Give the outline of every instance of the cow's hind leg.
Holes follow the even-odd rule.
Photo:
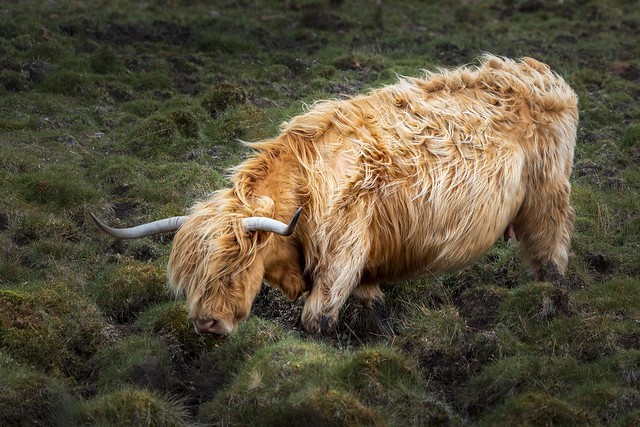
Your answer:
[[[394,334],[387,308],[385,304],[384,295],[378,283],[371,284],[362,283],[354,289],[353,294],[363,305],[366,308],[372,322],[375,326],[379,334],[386,336],[391,336]]]
[[[562,286],[566,286],[566,282],[563,276],[567,266],[570,246],[570,241],[575,215],[573,208],[569,205],[570,187],[568,179],[557,180],[554,186],[543,187],[537,194],[528,195],[514,223],[515,233],[521,237],[523,252],[530,264],[537,280],[552,282]]]

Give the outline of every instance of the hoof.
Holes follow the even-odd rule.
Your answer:
[[[370,318],[371,318],[376,328],[378,333],[383,336],[390,337],[394,336],[394,332],[386,306],[383,300],[379,299],[374,300],[374,301],[369,309]]]
[[[331,317],[327,316],[321,316],[320,320],[320,324],[319,333],[322,335],[329,335],[333,333],[335,331],[337,322],[336,319],[332,319]]]
[[[310,333],[314,335],[319,338],[330,335],[336,330],[337,319],[333,319],[328,316],[320,316],[319,320],[315,320],[310,322],[303,322],[306,330]]]
[[[569,289],[569,282],[560,272],[556,264],[550,261],[549,261],[538,269],[536,277],[538,281],[545,281],[553,284],[563,289]]]

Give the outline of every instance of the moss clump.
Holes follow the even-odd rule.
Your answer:
[[[6,260],[0,260],[0,285],[8,284],[13,283],[18,283],[23,281],[27,278],[29,273],[24,267],[20,265],[18,261],[10,260],[4,259]]]
[[[224,139],[234,139],[241,138],[247,140],[256,140],[266,138],[268,135],[266,131],[267,118],[262,110],[256,107],[248,105],[243,105],[228,111],[222,118],[222,125],[225,130],[225,135]]]
[[[555,355],[570,356],[582,361],[591,362],[626,348],[635,348],[638,344],[637,320],[638,312],[638,292],[637,281],[630,279],[619,279],[597,284],[573,294],[575,309],[572,315],[559,315],[543,321],[536,313],[544,304],[531,305],[528,310],[521,311],[524,306],[514,311],[501,309],[502,324],[520,339],[519,344],[529,349]],[[512,300],[512,308],[520,304]]]
[[[153,334],[159,335],[169,342],[174,349],[174,357],[189,360],[194,358],[206,349],[212,344],[213,337],[206,337],[196,334],[190,321],[187,316],[187,310],[184,303],[174,302],[167,302],[149,308],[138,316],[135,326],[138,331]]]
[[[431,310],[421,304],[412,304],[408,308],[408,316],[402,320],[401,331],[403,338],[403,343],[411,347],[423,357],[430,357],[436,355],[451,357],[456,357],[460,355],[466,338],[466,323],[454,306],[445,306],[436,310]]]
[[[97,198],[98,192],[88,183],[86,179],[75,170],[67,167],[54,167],[56,166],[42,169],[35,172],[28,172],[21,175],[18,181],[23,197],[30,202],[35,202],[41,204],[52,205],[59,208],[69,207],[73,207],[91,202]]]
[[[129,136],[127,143],[129,151],[135,154],[150,156],[158,155],[162,153],[167,154],[173,153],[177,147],[177,137],[178,129],[174,121],[169,117],[162,115],[156,115],[145,120],[139,125],[135,127]]]
[[[611,424],[615,419],[622,418],[622,415],[640,406],[640,392],[634,388],[623,387],[614,382],[606,381],[586,381],[567,394],[566,400],[580,408],[584,408],[601,420],[607,425]]]
[[[86,402],[82,425],[119,426],[129,425],[134,426],[148,425],[159,426],[182,426],[187,425],[187,417],[184,409],[180,403],[166,398],[147,390],[125,387],[120,390],[99,395]]]
[[[200,335],[195,332],[192,324],[187,315],[187,309],[184,303],[176,302],[169,302],[152,307],[140,314],[135,326],[138,331],[161,335],[175,350],[174,357],[179,359],[192,360],[197,357],[204,351],[211,351],[210,356],[220,360],[224,367],[223,371],[230,372],[233,365],[242,360],[260,346],[278,341],[285,335],[283,331],[271,322],[256,317],[252,317],[240,325],[237,331],[229,338],[222,340],[209,335]]]
[[[77,96],[89,94],[95,89],[93,82],[84,74],[72,71],[62,70],[57,70],[45,76],[40,83],[40,85],[44,91],[56,94],[60,94],[68,96]]]
[[[134,100],[134,93],[130,86],[126,84],[116,82],[114,83],[108,83],[104,84],[104,88],[112,99],[118,102],[126,102]]]
[[[174,374],[170,356],[166,347],[159,338],[145,335],[133,335],[120,340],[112,345],[102,347],[93,358],[92,365],[97,375],[96,386],[101,390],[105,391],[123,384],[129,384],[142,388],[154,389],[160,391],[169,391]]]
[[[264,420],[264,424],[268,424],[292,406],[297,406],[296,397],[300,400],[310,390],[318,388],[335,389],[333,373],[341,356],[318,344],[299,341],[292,339],[285,339],[273,345],[259,349],[249,362],[244,365],[233,384],[217,395],[213,402],[201,406],[199,419],[203,422],[230,424],[246,424],[258,419]]]
[[[468,350],[468,328],[465,320],[461,317],[457,308],[446,304],[439,309],[430,310],[420,303],[412,304],[407,309],[407,316],[402,319],[399,329],[401,344],[411,352],[420,362],[430,377],[439,382],[445,384],[461,381],[469,375],[470,363],[467,356]]]
[[[26,74],[18,71],[8,70],[4,70],[0,72],[0,82],[5,89],[10,91],[19,92],[28,89],[28,82]]]
[[[551,391],[557,394],[569,390],[575,383],[584,379],[584,373],[576,360],[570,357],[543,357],[535,355],[517,356],[503,358],[492,364],[488,365],[477,375],[466,382],[461,393],[461,399],[472,411],[489,407],[525,392]]]
[[[190,111],[184,110],[177,110],[170,113],[169,114],[170,119],[173,121],[179,133],[183,136],[187,138],[195,138],[198,136],[199,124],[199,120],[196,114]]]
[[[382,346],[366,347],[354,353],[351,359],[343,365],[344,372],[343,374],[350,386],[365,393],[363,397],[370,402],[378,402],[386,391],[402,385],[408,388],[416,387],[422,384],[417,365],[412,361],[391,348]]]
[[[208,113],[211,117],[216,118],[221,114],[231,107],[243,104],[246,102],[247,95],[241,87],[231,83],[222,83],[215,86],[205,93],[201,101],[201,105]]]
[[[634,349],[630,350],[622,350],[611,357],[612,364],[612,368],[610,368],[626,386],[637,387],[640,382],[640,349]]]
[[[162,68],[161,61],[156,64],[160,68],[149,71],[139,72],[134,74],[131,79],[131,85],[138,91],[170,91],[173,87],[173,83],[168,71],[168,70]]]
[[[101,74],[108,74],[117,70],[121,65],[119,60],[114,50],[111,46],[106,45],[98,48],[91,56],[89,61],[92,71]]]
[[[522,320],[537,322],[548,320],[560,314],[569,314],[574,312],[574,304],[568,291],[560,288],[552,284],[543,282],[533,282],[513,290],[504,300],[500,307],[499,314],[499,319],[507,323],[513,323],[514,319],[522,324]]]
[[[620,315],[636,318],[640,317],[640,281],[633,279],[615,279],[603,283],[595,284],[586,289],[576,292],[575,297],[577,303],[582,307],[589,308],[603,314]]]
[[[600,425],[599,421],[589,413],[567,401],[557,398],[543,392],[531,392],[511,398],[488,415],[480,420],[480,425],[498,425],[511,426],[534,425],[574,425],[593,426]]]
[[[161,105],[159,101],[151,99],[142,99],[138,98],[128,102],[122,105],[122,110],[130,114],[139,118],[144,118],[148,117],[152,115],[158,111]],[[133,117],[130,116],[126,116],[124,119],[125,122],[128,126]]]
[[[325,426],[361,426],[384,425],[384,418],[379,412],[372,408],[364,405],[357,397],[339,390],[318,388],[312,388],[297,395],[287,404],[274,408],[273,412],[267,415],[265,425],[275,424],[286,425]]]
[[[628,149],[640,146],[640,123],[631,123],[625,130],[623,135],[620,141],[621,147]]]
[[[432,396],[425,393],[425,386],[418,364],[404,354],[387,346],[380,345],[373,347],[364,347],[345,359],[342,365],[338,368],[338,372],[342,371],[340,375],[344,380],[348,390],[356,394],[361,398],[363,403],[373,408],[377,408],[384,416],[385,421],[392,425],[446,425],[456,422],[457,418],[446,404]]]
[[[354,353],[337,350],[316,343],[304,342],[289,338],[259,349],[244,365],[231,385],[216,395],[213,401],[202,406],[198,418],[203,422],[245,424],[259,421],[263,425],[281,424],[285,419],[296,424],[321,425],[350,425],[421,424],[456,423],[457,418],[452,415],[447,405],[425,394],[422,379],[415,367],[415,363],[390,348],[380,347],[366,348]]]
[[[7,426],[52,425],[73,425],[77,422],[75,418],[80,403],[68,392],[64,383],[59,380],[23,366],[0,350],[0,425]]]
[[[133,183],[140,186],[140,182],[146,182],[145,177],[140,175],[141,170],[145,167],[143,161],[133,156],[122,156],[114,155],[98,158],[91,166],[90,172],[99,180],[109,186],[108,188],[117,187],[126,185],[127,191],[130,191]]]
[[[635,426],[640,425],[640,409],[635,409],[637,410],[632,411],[617,418],[615,422],[610,425],[622,427]]]
[[[94,353],[100,345],[110,339],[108,329],[94,306],[81,295],[61,284],[52,284],[38,289],[26,291],[0,290],[0,347],[5,348],[15,359],[46,371],[61,372],[68,375],[77,376],[86,370],[86,357]]]
[[[196,143],[192,140],[198,137],[200,119],[197,113],[187,110],[175,110],[165,114],[156,114],[146,119],[135,127],[124,142],[127,150],[133,154],[148,156],[168,155],[176,157],[184,153],[187,149]]]
[[[9,232],[12,240],[19,246],[24,246],[33,243],[41,242],[49,240],[54,240],[60,242],[77,242],[81,237],[81,233],[76,224],[68,219],[60,216],[49,213],[42,213],[34,212],[30,215],[26,215],[20,218],[14,226],[10,228]]]
[[[170,296],[166,284],[165,272],[160,266],[156,265],[132,261],[127,261],[120,264],[106,268],[89,287],[90,292],[98,305],[105,314],[123,323],[132,320],[135,315],[149,306],[170,300]]]

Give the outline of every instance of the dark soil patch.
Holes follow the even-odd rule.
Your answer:
[[[577,162],[574,166],[573,173],[575,177],[601,188],[603,187],[620,189],[624,187],[624,180],[620,175],[619,171],[613,168],[604,166],[591,160],[584,160]]]
[[[116,202],[113,207],[115,216],[120,219],[124,219],[130,216],[133,211],[139,206],[139,203],[132,201],[123,201],[121,202]]]
[[[619,342],[622,348],[635,350],[640,349],[640,332],[635,332],[637,333],[633,333],[626,335],[620,335]]]
[[[125,63],[126,67],[131,71],[136,72],[150,72],[154,67],[152,62],[156,59],[151,54],[144,54],[137,55],[131,58],[126,58]]]
[[[486,329],[495,323],[498,310],[503,299],[503,295],[494,289],[471,288],[460,297],[459,305],[460,315],[465,319],[468,326],[477,329]]]
[[[132,253],[133,258],[137,261],[144,262],[149,262],[157,258],[157,256],[153,249],[149,246],[142,246],[144,247],[136,248]]]
[[[358,302],[351,298],[342,309],[335,330],[323,336],[318,336],[308,332],[302,324],[301,317],[305,299],[301,298],[295,301],[289,301],[280,290],[264,285],[254,301],[252,309],[253,314],[273,321],[287,330],[293,331],[302,337],[311,338],[316,338],[340,347],[358,347],[362,345],[376,342],[387,338],[381,336],[367,310]]]
[[[183,398],[187,409],[191,415],[196,415],[199,407],[203,403],[212,400],[216,393],[229,383],[230,372],[219,372],[219,361],[212,354],[203,352],[199,358],[188,364],[176,364],[179,378],[172,391]],[[212,372],[217,373],[212,376]]]
[[[610,72],[621,77],[626,80],[632,81],[636,81],[640,80],[640,66],[627,62],[619,61],[615,61],[610,63],[608,67]]]
[[[450,66],[457,65],[463,63],[468,62],[471,52],[467,49],[462,48],[450,42],[442,42],[435,45],[435,49],[434,56],[441,62],[446,65]]]
[[[0,212],[0,231],[3,231],[8,229],[9,227],[9,218],[7,214],[3,212]]]
[[[526,0],[520,4],[517,9],[519,12],[526,13],[531,13],[536,12],[545,8],[545,3],[541,0]]]
[[[337,31],[343,31],[352,28],[353,24],[336,13],[321,5],[312,5],[304,9],[299,21],[300,27],[307,28],[318,30]]]
[[[270,319],[287,329],[297,331],[303,331],[301,319],[302,310],[304,305],[302,299],[295,301],[289,301],[282,292],[277,289],[272,288],[264,284],[261,290],[254,301],[252,309],[253,314],[262,317]]]
[[[132,382],[141,387],[165,391],[169,391],[171,387],[170,380],[171,373],[167,370],[167,366],[159,359],[154,357],[148,360],[144,363],[135,367],[131,375]]]
[[[55,69],[52,65],[46,62],[39,60],[29,60],[22,65],[22,70],[27,73],[29,80],[36,83],[42,81],[46,75],[52,73]]]
[[[93,32],[92,37],[98,41],[110,43],[116,45],[126,45],[139,42],[162,42],[174,44],[189,44],[193,39],[190,28],[167,22],[154,21],[151,29],[147,29],[141,26],[129,23],[130,24],[110,23],[105,30],[99,29]]]
[[[106,28],[102,28],[100,24],[85,18],[65,22],[58,26],[64,34],[71,37],[82,36],[88,36],[97,41],[108,43],[115,45],[122,46],[142,42],[162,42],[179,45],[183,45],[191,43],[193,39],[191,28],[170,22],[160,21],[155,21],[151,24],[151,28],[146,28],[140,25],[131,23],[119,23],[113,22],[106,24]]]
[[[585,255],[585,259],[589,267],[595,272],[599,274],[608,274],[612,273],[615,265],[614,261],[610,258],[601,253],[597,253],[595,254],[589,254]]]

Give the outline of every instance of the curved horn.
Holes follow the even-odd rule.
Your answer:
[[[294,231],[303,208],[298,208],[289,224],[286,224],[271,218],[261,217],[251,217],[243,219],[242,222],[243,229],[247,232],[256,231],[261,231],[272,232],[284,236],[290,236]]]
[[[89,213],[98,227],[106,233],[114,237],[121,239],[131,239],[144,237],[164,233],[172,232],[177,230],[183,224],[187,217],[185,216],[180,216],[168,218],[144,224],[130,228],[117,229],[110,227],[102,222],[92,213]]]

